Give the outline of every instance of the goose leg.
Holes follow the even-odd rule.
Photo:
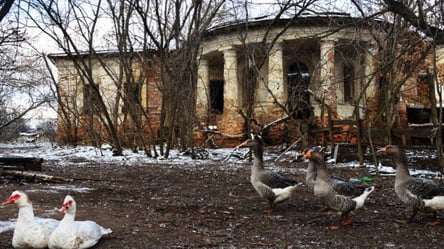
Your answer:
[[[349,213],[348,213],[346,214],[345,214],[343,219],[342,220],[341,226],[342,224],[343,226],[351,224],[351,219],[349,215]]]
[[[395,222],[403,224],[405,224],[413,222],[414,218],[416,215],[418,211],[417,209],[413,209],[413,213],[412,214],[408,220],[396,220]]]
[[[269,207],[263,212],[266,214],[270,214],[274,212],[274,206],[276,206],[272,203],[270,203]]]
[[[433,211],[433,213],[432,220],[428,222],[427,223],[428,226],[435,226],[441,223],[437,220],[437,211]]]
[[[351,223],[351,222],[350,218],[348,214],[341,214],[340,217],[338,224],[331,226],[330,227],[331,230],[336,230],[340,228],[341,228],[342,225],[347,225]]]

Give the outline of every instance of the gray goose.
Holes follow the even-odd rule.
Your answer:
[[[268,201],[270,206],[266,212],[269,213],[273,212],[276,206],[289,198],[297,186],[301,184],[294,180],[280,175],[275,172],[269,171],[264,168],[263,154],[264,150],[264,143],[262,139],[259,135],[252,135],[252,138],[240,145],[249,147],[252,151],[254,156],[253,164],[251,168],[250,182],[260,196]]]
[[[427,224],[430,225],[435,225],[439,224],[436,217],[438,210],[444,209],[444,187],[430,180],[426,179],[415,178],[410,175],[407,165],[407,159],[404,151],[396,145],[388,145],[378,150],[378,152],[384,153],[392,157],[392,162],[396,169],[396,172],[394,188],[398,197],[404,204],[413,209],[413,213],[408,220],[396,220],[400,223],[405,223],[412,222],[418,211],[429,211],[433,212],[433,220]]]
[[[340,194],[334,189],[332,180],[329,174],[325,164],[323,154],[320,152],[308,150],[308,151],[304,153],[304,157],[309,159],[316,167],[316,177],[314,185],[314,192],[315,196],[319,198],[324,205],[333,210],[337,211],[340,215],[340,219],[338,224],[331,226],[331,229],[337,229],[341,226],[350,224],[351,222],[349,215],[349,213],[363,207],[366,199],[370,193],[374,191],[374,186],[365,189],[365,191],[360,195],[356,197],[350,197]]]
[[[365,188],[364,186],[360,186],[355,184],[351,182],[345,181],[336,177],[331,176],[333,188],[337,193],[343,195],[351,197],[356,197],[360,195],[364,192]],[[305,181],[308,188],[312,191],[314,191],[314,186],[316,178],[317,173],[316,163],[315,165],[315,160],[310,160],[306,172],[306,177]],[[320,151],[313,154],[313,156],[318,157],[316,160],[324,160],[324,152]],[[313,152],[317,150],[313,149],[309,149]],[[309,150],[306,150],[302,153],[304,154]]]

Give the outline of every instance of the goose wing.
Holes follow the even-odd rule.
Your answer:
[[[338,179],[334,178],[332,179],[333,183],[333,188],[338,194],[347,196],[354,197],[361,195],[364,192],[365,188],[364,186],[360,186],[355,184],[351,182],[345,181]]]
[[[356,202],[352,199],[343,195],[336,194],[333,190],[329,194],[321,197],[321,202],[325,205],[332,209],[343,213],[347,213],[350,212],[355,209],[356,205]]]
[[[430,180],[425,179],[413,178],[406,183],[406,189],[411,192],[411,193],[420,197],[424,199],[430,199],[436,196],[444,196],[444,187]]]
[[[263,171],[259,176],[259,180],[263,183],[271,188],[287,188],[285,187],[296,185],[298,182],[294,180],[280,175],[274,172],[270,171]]]

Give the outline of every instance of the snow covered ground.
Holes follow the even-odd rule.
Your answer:
[[[128,166],[137,165],[141,163],[174,164],[190,167],[208,164],[210,162],[222,162],[224,167],[237,167],[245,162],[247,159],[248,148],[243,148],[235,149],[231,148],[209,149],[205,151],[206,155],[206,159],[192,159],[188,153],[183,153],[176,150],[171,150],[169,158],[160,157],[156,158],[148,157],[141,151],[135,153],[128,149],[123,151],[123,156],[113,156],[110,146],[105,145],[100,148],[89,146],[81,146],[73,147],[52,145],[51,143],[44,142],[40,143],[0,143],[0,157],[37,157],[42,158],[46,161],[52,162],[61,167],[72,166],[72,165],[79,166],[98,165],[117,164],[124,166]],[[280,162],[291,162],[297,160],[299,153],[295,151],[288,151],[282,154],[276,150],[265,150],[264,159],[270,167],[274,167],[278,170],[292,170],[290,169],[280,169],[276,165]],[[430,151],[426,153],[419,149],[405,150],[409,161],[417,161],[430,156]],[[412,175],[419,176],[429,176],[431,177],[440,176],[440,173],[426,170],[419,170],[411,168],[410,171]],[[381,174],[394,175],[397,171],[390,166],[383,165],[379,162],[377,168]],[[334,164],[332,159],[327,162],[333,164],[337,167],[358,167],[360,162],[354,161]],[[373,173],[377,167],[373,164],[366,161],[365,166]]]

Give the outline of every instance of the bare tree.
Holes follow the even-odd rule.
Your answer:
[[[27,15],[40,30],[50,37],[61,48],[68,58],[72,59],[73,66],[78,76],[75,84],[79,84],[83,85],[83,89],[76,90],[83,90],[84,95],[89,97],[91,102],[84,106],[82,115],[87,117],[86,122],[87,123],[89,136],[96,145],[109,139],[114,148],[114,155],[122,155],[122,147],[121,140],[118,134],[118,127],[116,114],[116,110],[118,103],[109,102],[105,95],[101,94],[101,90],[94,73],[93,68],[97,62],[103,66],[106,66],[100,56],[97,56],[96,43],[98,25],[102,12],[103,4],[100,0],[93,3],[83,2],[33,1],[26,2],[28,6],[22,6],[24,10],[32,9],[25,13],[34,13]],[[75,110],[68,110],[64,112],[64,116],[71,115],[71,113],[75,113],[74,121],[65,123],[70,125],[76,122],[81,115],[77,115],[79,106],[74,106]],[[101,139],[100,127],[104,127],[107,137]],[[66,120],[72,120],[72,118],[66,118]],[[37,13],[40,15],[33,15]]]
[[[0,23],[3,20],[10,10],[14,3],[14,0],[3,0],[1,1],[0,2]]]
[[[387,10],[394,14],[394,16],[400,18],[410,26],[415,28],[427,36],[427,37],[432,39],[431,48],[436,52],[436,44],[444,44],[444,31],[442,28],[442,24],[444,20],[444,6],[442,1],[404,1],[384,0]],[[436,102],[434,93],[437,92],[439,97],[440,112],[432,112],[433,116],[432,119],[438,130],[436,137],[436,145],[442,170],[444,170],[443,156],[442,129],[442,93],[442,86],[438,71],[443,68],[438,68],[436,61],[436,53],[435,53],[433,57],[434,64],[431,71],[428,80],[430,88],[429,94],[431,99],[431,103],[435,104]],[[431,107],[434,109],[435,105]]]
[[[142,25],[143,36],[138,41],[145,50],[154,48],[157,52],[160,69],[160,78],[157,86],[162,94],[162,106],[158,139],[161,143],[165,142],[166,147],[161,146],[160,153],[167,157],[171,148],[177,145],[182,149],[193,148],[194,143],[193,136],[193,128],[195,124],[194,112],[190,111],[195,109],[195,95],[197,80],[197,59],[202,36],[211,23],[216,17],[224,1],[190,1],[179,0],[163,2],[158,0],[146,2],[134,0],[130,2],[137,12],[138,19]]]
[[[26,28],[21,23],[15,7],[13,5],[14,1],[2,1],[0,4],[0,29],[1,33],[0,38],[0,107],[1,113],[0,130],[11,129],[7,126],[23,122],[25,116],[28,112],[37,108],[49,102],[52,98],[47,95],[44,90],[47,80],[47,72],[38,57],[31,54],[27,46]]]

